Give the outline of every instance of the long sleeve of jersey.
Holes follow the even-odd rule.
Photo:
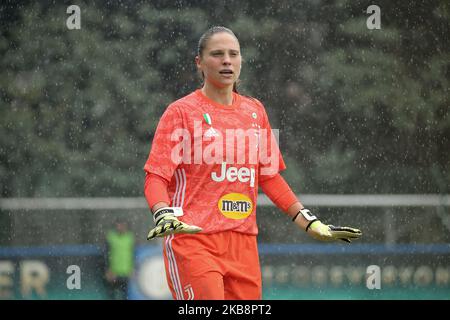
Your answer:
[[[263,191],[277,207],[284,211],[286,211],[293,204],[298,201],[298,199],[282,176],[278,174],[273,177],[260,182],[259,185]]]
[[[168,187],[168,183],[165,179],[158,175],[147,172],[145,179],[144,186],[144,194],[150,209],[151,210],[156,203],[161,202],[165,202],[170,205],[170,200],[167,189]]]

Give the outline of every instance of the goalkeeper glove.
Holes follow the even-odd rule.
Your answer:
[[[175,209],[177,208],[169,207],[164,207],[155,211],[154,215],[153,215],[156,227],[150,230],[147,236],[147,240],[151,240],[157,237],[163,237],[167,235],[179,233],[187,233],[191,234],[196,233],[202,231],[202,228],[193,225],[189,225],[177,219],[176,215],[180,216],[183,214],[176,214]]]
[[[363,233],[358,229],[347,227],[338,227],[331,225],[325,225],[307,209],[301,209],[294,218],[293,221],[297,218],[300,213],[309,222],[306,228],[306,232],[310,234],[314,238],[318,240],[325,241],[330,241],[341,240],[349,243],[353,240],[359,238]]]

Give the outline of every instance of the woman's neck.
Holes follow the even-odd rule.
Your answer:
[[[220,104],[225,105],[232,105],[233,103],[233,88],[231,87],[218,88],[211,85],[207,83],[205,83],[201,90],[204,95],[210,99]]]

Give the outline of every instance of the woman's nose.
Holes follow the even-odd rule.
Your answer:
[[[224,55],[223,64],[231,64],[231,59],[229,55],[227,54]]]

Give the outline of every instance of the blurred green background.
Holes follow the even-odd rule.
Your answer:
[[[167,104],[201,86],[194,63],[198,38],[212,25],[223,25],[232,29],[239,39],[244,60],[239,91],[258,98],[264,103],[273,128],[280,129],[280,146],[288,169],[283,174],[296,194],[450,194],[450,41],[450,6],[447,1],[319,1],[307,0],[209,1],[75,1],[6,1],[0,4],[0,198],[47,197],[143,197],[143,168],[157,123]],[[105,233],[117,216],[125,217],[130,223],[139,245],[144,245],[148,226],[152,223],[147,210],[10,210],[0,209],[0,260],[19,256],[6,253],[6,248],[57,245],[93,245],[99,248],[93,256],[100,256]],[[330,207],[310,208],[325,220],[358,226],[364,231],[363,244],[450,244],[449,206],[434,207],[360,208]],[[260,207],[259,211],[260,243],[311,243],[311,239],[299,231],[275,207]],[[69,30],[66,25],[68,5],[77,4],[81,10],[81,30]],[[369,30],[366,25],[369,15],[366,11],[371,3],[381,7],[381,30]],[[295,298],[288,293],[282,294],[272,286],[267,289],[266,298]],[[432,256],[439,261],[432,266],[450,267],[449,253]],[[450,298],[448,282],[442,295]],[[102,298],[94,294],[87,297]]]
[[[366,26],[368,1],[242,1],[176,1],[170,5],[165,1],[116,1],[76,2],[81,10],[81,30],[68,30],[66,24],[68,2],[50,1],[1,2],[0,69],[0,161],[1,193],[3,197],[77,196],[142,196],[143,168],[147,156],[155,127],[167,104],[199,87],[194,61],[198,38],[211,25],[225,25],[233,29],[240,40],[244,60],[240,92],[259,98],[266,106],[273,127],[280,129],[281,148],[288,165],[286,175],[295,190],[302,193],[448,193],[450,177],[449,141],[450,131],[449,101],[450,45],[448,39],[450,12],[448,1],[378,1],[381,11],[381,30],[369,30]]]

